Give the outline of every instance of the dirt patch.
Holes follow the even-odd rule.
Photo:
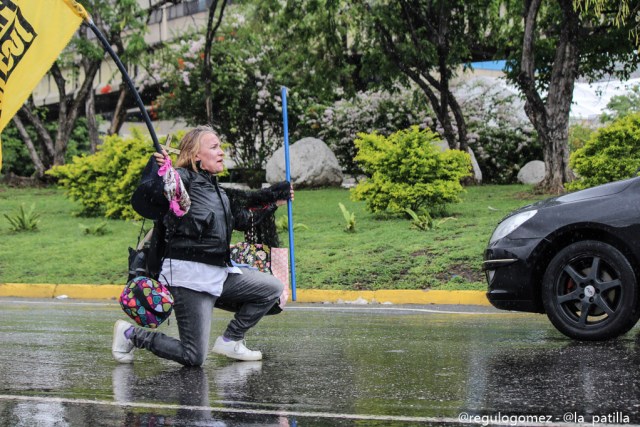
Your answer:
[[[431,255],[428,249],[423,249],[414,252],[410,254],[412,257],[425,256],[429,257]]]
[[[436,278],[441,281],[446,282],[456,277],[461,277],[470,282],[478,282],[484,280],[484,276],[483,272],[479,269],[471,267],[467,264],[453,264],[447,271],[436,274]]]

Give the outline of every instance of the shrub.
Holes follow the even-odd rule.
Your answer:
[[[285,233],[289,232],[288,216],[284,215],[276,219],[275,224],[276,222],[276,228],[278,232]],[[304,224],[300,223],[294,223],[293,228],[294,231],[300,231],[307,230],[310,228]]]
[[[341,203],[338,203],[339,207],[340,208],[344,218],[346,224],[344,230],[346,232],[355,232],[356,221],[355,218],[355,213],[351,212],[349,212],[345,206]]]
[[[633,114],[622,118],[605,127],[601,128],[595,132],[586,144],[571,155],[570,165],[580,178],[566,185],[567,190],[577,190],[635,176],[640,163],[640,152],[637,147],[640,140],[640,114]]]
[[[84,235],[104,236],[110,232],[107,227],[107,222],[104,221],[96,225],[88,226],[83,224],[79,224],[79,228],[82,230]]]
[[[422,213],[424,214],[419,215],[411,209],[407,208],[405,210],[407,214],[411,217],[412,221],[412,228],[414,228],[423,231],[430,230],[434,228],[434,222],[432,216],[427,212]]]
[[[358,152],[356,159],[369,178],[358,184],[352,191],[353,198],[357,200],[366,200],[366,205],[369,210],[375,213],[389,212],[395,214],[405,214],[407,208],[417,212],[422,210],[432,212],[442,209],[445,204],[459,201],[458,195],[464,190],[459,180],[470,175],[471,167],[470,156],[466,153],[456,150],[441,151],[436,144],[440,141],[438,135],[429,130],[420,130],[416,125],[406,130],[402,130],[385,137],[375,132],[370,134],[359,134],[355,142]]]
[[[104,216],[108,218],[121,218],[126,219],[139,217],[132,208],[130,204],[130,198],[138,184],[144,167],[154,150],[150,139],[134,129],[133,135],[127,139],[117,136],[107,136],[95,155],[75,157],[71,163],[53,168],[47,173],[58,179],[58,183],[64,188],[68,197],[81,203],[82,207],[80,214],[87,216]]]
[[[35,231],[38,227],[40,214],[35,212],[35,204],[33,204],[28,212],[24,210],[24,205],[21,206],[18,213],[15,215],[11,216],[7,214],[4,214],[5,218],[9,221],[11,230],[16,232],[29,231]]]

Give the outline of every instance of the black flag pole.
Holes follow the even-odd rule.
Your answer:
[[[160,153],[162,150],[148,114],[140,96],[120,59],[112,48],[109,43],[101,32],[96,26],[90,17],[84,21],[91,29],[99,39],[105,49],[109,54],[116,64],[121,73],[123,78],[134,97],[146,124],[153,142],[155,150]]]

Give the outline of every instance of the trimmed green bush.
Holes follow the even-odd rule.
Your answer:
[[[627,116],[615,121],[609,125],[596,131],[584,146],[573,153],[570,159],[570,166],[577,174],[579,178],[565,186],[570,191],[587,188],[606,183],[635,176],[640,162],[640,113]]]
[[[437,134],[429,130],[420,130],[417,125],[385,137],[375,132],[370,134],[360,133],[354,142],[358,150],[355,160],[359,163],[368,178],[356,186],[352,191],[352,195],[355,200],[365,200],[367,209],[375,213],[406,214],[407,207],[415,212],[432,212],[442,210],[445,204],[458,202],[460,193],[464,191],[459,180],[470,175],[471,169],[471,160],[468,154],[458,150],[449,150],[443,151],[436,145],[440,140]]]
[[[58,179],[58,184],[63,187],[67,196],[73,200],[79,201],[82,207],[80,214],[84,216],[103,216],[108,218],[121,219],[140,218],[132,209],[130,202],[130,198],[138,184],[143,170],[150,156],[154,151],[152,143],[149,137],[134,129],[133,135],[125,139],[116,135],[106,137],[96,154],[88,156],[76,156],[71,163],[53,168],[47,173]]]

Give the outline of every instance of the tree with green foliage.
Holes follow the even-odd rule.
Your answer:
[[[640,150],[638,150],[638,142],[640,138],[640,113],[635,113],[619,119],[607,126],[599,129],[595,132],[587,143],[572,154],[570,165],[578,175],[578,179],[567,185],[568,190],[577,190],[635,176],[640,166]]]
[[[60,101],[57,107],[57,121],[51,112],[45,113],[35,106],[32,98],[28,99],[13,120],[15,128],[26,146],[34,167],[35,175],[41,179],[50,167],[65,164],[69,142],[78,118],[86,111],[90,116],[88,122],[89,132],[95,139],[97,132],[92,101],[93,81],[105,57],[104,49],[97,39],[89,35],[90,29],[83,25],[71,40],[68,47],[52,66],[49,73],[57,89]],[[167,3],[177,4],[183,0],[157,0],[149,3],[149,9],[142,9],[137,0],[79,0],[92,17],[95,24],[113,46],[125,64],[134,65],[147,46],[144,40],[145,26],[150,12]],[[120,102],[114,117],[121,119],[125,110],[124,102]],[[36,138],[26,130],[30,127],[36,130]],[[51,120],[56,120],[58,124],[53,128],[47,123]],[[120,90],[122,99],[126,92],[123,85]],[[69,87],[78,87],[70,92]],[[77,86],[71,83],[77,81]]]
[[[605,112],[601,113],[600,120],[603,124],[635,113],[640,112],[640,85],[634,85],[625,95],[616,95],[611,98],[607,104]]]
[[[34,156],[38,160],[38,154],[33,154],[28,151],[35,146],[33,142],[38,140],[38,136],[34,127],[28,124],[21,124],[25,127],[20,134],[14,123],[10,123],[3,131],[2,135],[3,165],[2,172],[8,174],[13,174],[20,177],[39,176],[33,161]],[[65,155],[65,163],[69,161],[75,156],[89,151],[89,142],[87,121],[85,117],[80,117],[77,121],[70,136]],[[45,121],[45,126],[50,134],[56,134],[57,121]],[[30,144],[24,144],[25,133],[31,142]],[[40,108],[39,113],[45,114]]]
[[[344,0],[258,0],[250,2],[256,6],[247,13],[252,29],[264,34],[271,49],[278,72],[284,83],[303,98],[312,98],[322,102],[334,102],[336,96],[352,97],[358,92],[366,89],[367,83],[361,75],[361,53],[359,48],[362,35],[358,24],[357,9],[351,1]]]
[[[630,0],[621,0],[613,5],[616,11],[616,15],[614,20],[614,24],[619,26],[628,22],[632,18],[634,22],[631,22],[629,34],[630,38],[635,41],[636,45],[640,44],[640,22],[637,18],[640,11],[640,3]],[[611,7],[612,3],[610,3],[606,0],[574,0],[574,5],[581,10],[588,10],[591,8],[595,9],[596,13],[602,13],[603,9]]]
[[[539,185],[545,192],[558,193],[563,191],[565,183],[575,178],[569,166],[569,149],[568,142],[569,116],[575,82],[579,77],[591,80],[612,75],[625,79],[638,65],[639,58],[628,36],[631,24],[615,25],[619,3],[614,1],[603,1],[604,8],[580,8],[581,1],[561,0],[546,2],[539,0],[527,0],[523,3],[509,1],[506,5],[514,22],[521,22],[515,17],[523,17],[523,28],[518,24],[512,26],[512,33],[505,38],[503,45],[509,58],[508,78],[518,86],[525,98],[525,111],[537,131],[543,150],[546,172],[545,178]]]
[[[191,126],[211,121],[213,127],[231,147],[229,154],[240,168],[260,169],[270,154],[278,147],[282,137],[280,88],[271,73],[272,67],[269,48],[263,45],[260,34],[246,30],[237,20],[242,17],[230,15],[210,49],[211,62],[216,65],[211,70],[210,94],[206,95],[205,86],[199,83],[203,81],[205,37],[199,32],[190,34],[168,47],[164,54],[165,61],[159,73],[159,78],[166,90],[157,100],[161,115],[168,118],[183,117]],[[209,95],[213,106],[213,116],[209,117],[205,106]]]
[[[446,204],[460,201],[458,196],[463,190],[460,180],[470,175],[471,163],[469,154],[458,150],[443,150],[436,144],[441,141],[439,135],[429,130],[420,130],[416,125],[409,129],[396,132],[387,138],[375,132],[370,134],[361,133],[355,142],[358,152],[356,157],[367,177],[352,190],[352,195],[355,200],[365,200],[367,208],[372,212],[399,214],[406,214],[406,208],[416,212],[441,212]]]
[[[463,1],[459,0],[425,0],[369,1],[361,0],[364,29],[368,45],[363,46],[365,69],[381,83],[394,81],[399,75],[416,83],[427,97],[438,120],[441,132],[451,148],[468,149],[468,131],[462,109],[451,90],[451,82],[462,65],[492,57],[496,49],[491,44],[493,34],[501,30],[494,24],[502,22],[498,19],[502,2],[490,0]]]

